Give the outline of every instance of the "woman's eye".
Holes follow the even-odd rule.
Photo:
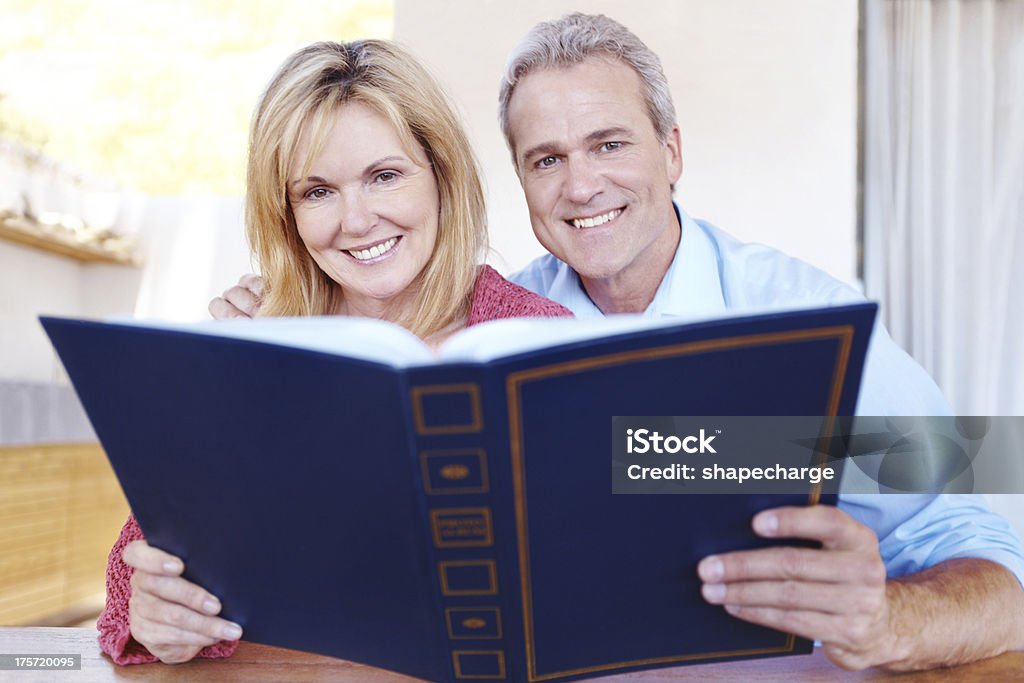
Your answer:
[[[397,173],[390,171],[384,171],[377,174],[374,178],[375,182],[380,183],[387,183],[392,181],[398,177]]]
[[[305,198],[310,199],[317,200],[325,198],[328,194],[328,190],[322,187],[318,187],[309,191],[305,194]]]

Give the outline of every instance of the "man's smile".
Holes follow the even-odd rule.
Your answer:
[[[617,218],[624,211],[625,206],[596,216],[586,217],[578,217],[566,220],[568,223],[577,228],[589,228],[601,226]]]

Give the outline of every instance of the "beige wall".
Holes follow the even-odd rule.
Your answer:
[[[745,239],[769,243],[811,262],[848,282],[855,278],[857,0],[521,0],[515,3],[490,0],[453,0],[442,2],[396,0],[395,36],[431,66],[461,107],[488,182],[492,245],[499,254],[491,260],[506,271],[520,267],[542,250],[529,232],[526,209],[496,122],[497,85],[507,53],[533,24],[575,10],[606,13],[629,27],[660,55],[672,87],[682,133],[685,170],[676,194],[689,214],[707,219]]]
[[[85,263],[0,239],[0,382],[7,380],[38,382],[63,381],[63,370],[37,319],[39,315],[96,318],[122,316],[177,320],[198,320],[208,318],[207,303],[252,268],[244,238],[241,197],[155,197],[133,193],[127,196],[118,219],[119,228],[139,238],[137,253],[143,264],[139,267]]]
[[[68,259],[16,244],[0,240],[0,350],[0,379],[15,379],[45,381],[56,379],[60,373],[59,366],[43,331],[36,318],[41,313],[54,315],[77,316],[81,311],[80,296],[83,266]]]

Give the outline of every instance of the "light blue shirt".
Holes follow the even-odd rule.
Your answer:
[[[682,228],[679,248],[644,315],[648,317],[720,317],[767,308],[837,305],[865,300],[855,290],[814,267],[767,246],[741,242],[708,223],[692,219],[677,208]],[[838,506],[876,532],[889,577],[904,576],[952,558],[970,557],[988,559],[1010,568],[1024,586],[1024,550],[1007,520],[989,510],[983,498],[976,495],[843,494]],[[950,408],[930,376],[894,343],[880,322],[875,327],[869,347],[856,413],[881,416],[922,416],[950,414]],[[565,263],[549,254],[538,258],[509,279],[569,308],[579,318],[603,315],[585,291],[577,274]]]

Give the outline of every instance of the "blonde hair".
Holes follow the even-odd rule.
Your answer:
[[[345,43],[319,42],[297,51],[282,64],[262,95],[251,121],[247,178],[246,213],[247,238],[265,279],[261,315],[292,316],[333,314],[343,301],[343,289],[317,266],[299,236],[287,194],[287,183],[302,132],[308,128],[311,142],[306,169],[321,151],[336,108],[353,101],[363,104],[389,120],[410,151],[417,144],[427,156],[437,182],[440,208],[438,234],[434,250],[422,273],[413,313],[400,323],[423,338],[464,319],[467,314],[479,263],[486,249],[487,229],[484,201],[477,163],[465,134],[445,94],[431,75],[410,55],[392,42],[364,40]]]

